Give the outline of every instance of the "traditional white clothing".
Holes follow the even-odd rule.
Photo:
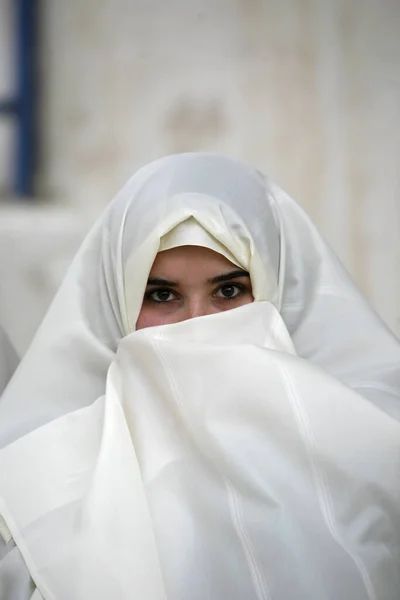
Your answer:
[[[17,373],[0,401],[0,532],[11,549],[0,563],[0,586],[17,578],[31,594],[31,587],[19,572],[25,568],[36,585],[33,597],[51,600],[165,599],[298,600],[397,600],[400,582],[400,344],[371,309],[302,210],[278,188],[252,168],[232,160],[207,154],[186,154],[164,158],[143,168],[129,181],[87,237]],[[250,273],[255,302],[236,309],[175,324],[134,331],[148,276],[157,252],[187,242],[188,227],[193,233],[193,243],[213,248]],[[12,568],[1,568],[13,553]],[[12,589],[6,599],[19,598]]]
[[[0,397],[8,383],[18,364],[18,356],[9,338],[4,329],[0,326]]]

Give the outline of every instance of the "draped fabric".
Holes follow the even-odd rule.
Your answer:
[[[400,344],[373,311],[303,211],[288,196],[253,168],[229,159],[206,154],[186,154],[164,158],[143,168],[128,182],[86,238],[28,352],[0,402],[0,515],[43,599],[135,598],[180,600],[185,598],[310,599],[396,600],[400,583]],[[255,303],[233,310],[172,325],[134,331],[148,277],[161,240],[181,222],[196,221],[250,273]]]
[[[18,358],[16,353],[4,329],[0,325],[0,395],[1,395],[15,370],[18,363]]]

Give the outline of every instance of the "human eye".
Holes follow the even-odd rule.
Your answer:
[[[146,293],[145,299],[156,303],[167,303],[176,298],[176,294],[175,294],[170,290],[166,288],[159,288]]]
[[[215,297],[227,300],[232,300],[236,299],[242,295],[245,290],[245,286],[239,284],[227,283],[220,286],[217,290],[214,295]]]

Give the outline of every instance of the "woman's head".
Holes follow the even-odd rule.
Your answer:
[[[232,253],[191,216],[177,225],[161,237],[157,254],[150,270],[139,315],[136,324],[136,329],[179,322],[193,318],[225,311],[254,301],[249,273]]]
[[[157,255],[169,249],[184,246],[196,246],[205,247],[220,254],[232,263],[250,274],[253,297],[255,301],[267,300],[279,308],[280,302],[279,275],[281,256],[279,250],[279,225],[266,199],[265,182],[257,171],[224,158],[205,154],[189,154],[176,157],[169,157],[159,162],[155,171],[148,170],[146,181],[135,189],[133,185],[129,185],[130,200],[126,210],[123,229],[121,260],[123,272],[120,280],[122,284],[119,299],[124,333],[128,333],[141,326],[148,278]],[[217,310],[215,304],[206,311]],[[234,302],[230,301],[229,306],[233,307]]]

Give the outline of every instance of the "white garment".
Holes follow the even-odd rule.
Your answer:
[[[0,396],[11,378],[12,374],[13,374],[18,363],[18,358],[16,353],[4,329],[0,325]]]
[[[372,311],[302,211],[288,197],[251,168],[230,160],[203,153],[169,157],[147,166],[131,179],[86,239],[17,374],[0,401],[0,510],[44,600],[122,599],[135,598],[178,600],[208,598],[296,600],[310,599],[396,600],[400,586],[400,502],[399,344]],[[148,274],[162,237],[182,221],[192,218],[199,223],[250,272],[255,302],[238,309],[169,326],[134,331]]]
[[[239,267],[243,267],[243,265],[239,264],[235,256],[230,252],[215,238],[208,233],[193,217],[191,217],[180,223],[166,234],[160,238],[159,253],[171,249],[188,245],[205,247],[224,256],[229,261]]]

